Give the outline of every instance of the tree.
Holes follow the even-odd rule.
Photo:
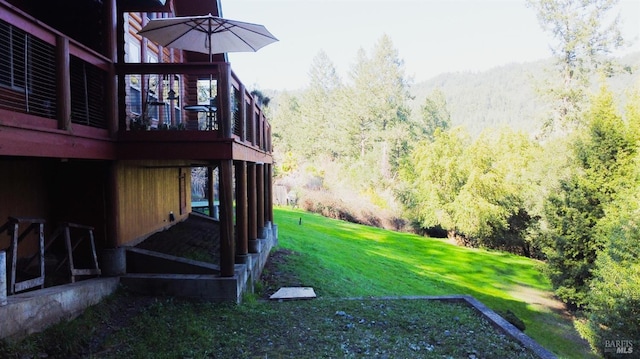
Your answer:
[[[407,210],[407,214],[420,228],[427,229],[438,227],[455,230],[456,223],[453,217],[455,200],[468,178],[467,168],[463,165],[464,161],[465,149],[470,143],[470,139],[467,133],[461,128],[454,128],[448,131],[435,130],[434,141],[423,140],[414,148],[410,156],[401,168],[400,178],[406,183],[406,187],[400,191],[399,196]]]
[[[302,93],[300,110],[304,127],[300,129],[305,133],[312,136],[305,145],[307,154],[310,160],[326,155],[333,159],[344,155],[343,130],[342,120],[339,115],[343,85],[333,63],[324,51],[320,51],[314,58],[309,71],[310,80],[309,85]]]
[[[283,161],[285,157],[289,158],[290,163],[287,167],[291,167],[291,162],[293,159],[291,153],[294,152],[300,156],[304,156],[304,144],[307,139],[300,135],[303,124],[301,120],[299,99],[287,92],[279,94],[276,105],[272,107],[272,116],[270,120],[273,130],[272,136],[274,151],[274,157]]]
[[[640,324],[637,319],[640,315],[640,228],[638,224],[638,214],[640,210],[640,157],[636,151],[628,156],[629,162],[623,164],[626,168],[624,180],[612,202],[605,206],[605,217],[598,222],[598,233],[607,239],[605,247],[597,256],[587,299],[586,312],[586,320],[578,323],[577,328],[582,336],[588,340],[593,350],[603,354],[605,340],[627,340],[640,337]],[[640,93],[636,92],[627,106],[626,116],[630,137],[636,144],[640,139],[638,128],[640,124]]]
[[[409,98],[408,80],[405,78],[403,64],[391,40],[387,35],[383,35],[374,46],[371,58],[362,49],[358,52],[356,62],[350,73],[353,83],[347,94],[349,99],[346,109],[346,120],[349,124],[351,138],[355,148],[359,150],[357,154],[358,158],[364,158],[368,151],[376,151],[382,162],[391,163],[397,168],[398,157],[405,154],[400,152],[407,146],[402,143],[406,136],[393,129],[406,123],[408,119],[409,113],[407,102]]]
[[[535,146],[525,135],[514,132],[506,128],[494,131],[486,130],[473,143],[467,134],[460,128],[444,131],[437,127],[433,141],[424,140],[414,149],[411,158],[403,168],[401,178],[409,183],[401,196],[410,214],[414,214],[414,220],[424,229],[439,227],[447,230],[466,245],[507,250],[529,256],[533,254],[532,246],[525,238],[527,228],[534,220],[526,210],[527,197],[532,190],[527,175],[527,169],[534,158]]]
[[[545,216],[549,226],[548,238],[545,247],[550,278],[558,296],[568,303],[580,307],[584,306],[597,256],[607,245],[607,237],[597,230],[599,222],[605,215],[605,209],[628,183],[627,178],[630,168],[629,163],[636,150],[636,141],[621,117],[616,111],[612,95],[604,86],[595,98],[587,116],[588,126],[573,144],[575,160],[574,169],[570,177],[561,181],[559,190],[548,198],[545,210]]]
[[[613,50],[622,46],[623,42],[619,27],[619,15],[608,22],[611,17],[610,13],[615,7],[619,0],[527,0],[529,6],[537,12],[538,19],[543,29],[550,32],[555,39],[555,43],[551,45],[553,54],[557,59],[557,70],[560,83],[549,87],[546,92],[555,104],[553,113],[545,126],[551,128],[555,125],[570,126],[576,126],[580,124],[582,117],[580,112],[587,98],[587,90],[592,72],[601,71],[610,75],[614,67],[610,55]]]
[[[429,140],[433,141],[436,129],[440,129],[444,131],[448,130],[451,125],[451,115],[447,107],[447,102],[444,94],[440,89],[435,89],[426,97],[422,109],[422,119],[417,123],[419,135],[419,137],[426,136]]]

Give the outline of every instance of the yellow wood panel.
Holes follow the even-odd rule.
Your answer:
[[[179,180],[180,170],[175,162],[151,161],[138,162],[134,161],[122,161],[117,167],[117,190],[120,207],[118,211],[119,224],[118,233],[119,245],[133,244],[149,235],[170,226],[170,212],[174,214],[176,221],[179,221],[188,215],[188,213],[180,214],[180,203]],[[186,192],[190,196],[190,181],[188,177],[186,183],[187,187]]]

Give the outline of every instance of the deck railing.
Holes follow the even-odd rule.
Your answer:
[[[58,129],[69,129],[70,122],[103,129],[108,129],[108,116],[106,112],[105,93],[107,75],[110,64],[108,59],[22,13],[2,10],[0,14],[0,78],[0,109],[58,121]]]
[[[212,63],[130,63],[117,65],[117,72],[123,80],[121,87],[120,117],[119,126],[121,132],[148,131],[206,131],[212,133],[211,137],[219,139],[232,138],[248,146],[267,152],[271,151],[270,126],[257,100],[244,86],[232,71],[228,77],[223,69],[230,65],[221,61]],[[126,138],[132,138],[133,134],[127,134]],[[151,136],[146,133],[145,138]]]

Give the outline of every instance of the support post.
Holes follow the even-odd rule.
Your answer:
[[[231,72],[231,68],[229,63],[226,63],[218,65],[219,70],[218,83],[218,98],[219,106],[218,111],[220,128],[219,132],[222,138],[232,138],[232,120],[233,116],[232,112]]]
[[[56,38],[56,81],[57,87],[56,91],[57,101],[57,112],[58,128],[64,130],[69,130],[71,126],[71,92],[69,43],[69,39],[59,34]]]
[[[111,61],[105,84],[106,90],[106,95],[104,100],[106,104],[106,116],[108,123],[108,128],[111,138],[116,137],[119,127],[119,122],[118,99],[115,95],[118,88],[118,83],[115,69],[115,65],[118,61],[117,54],[117,48],[118,20],[116,0],[104,0],[105,7],[104,20],[106,38],[105,51],[106,55]]]
[[[211,166],[207,166],[207,182],[208,200],[209,216],[219,220],[214,201],[215,203],[215,199],[214,172],[214,168]]]
[[[256,179],[257,201],[257,209],[256,213],[257,217],[257,222],[258,234],[259,238],[265,238],[265,229],[264,196],[264,181],[265,177],[264,170],[264,164],[256,164]]]
[[[274,223],[273,212],[273,164],[266,164],[266,176],[265,180],[266,182],[266,186],[265,190],[267,191],[266,202],[266,217],[269,222]]]
[[[220,163],[219,173],[220,183],[220,275],[223,277],[232,277],[235,273],[234,269],[235,265],[235,249],[233,225],[233,187],[232,183],[233,177],[233,160],[222,160]]]
[[[256,163],[249,163],[247,167],[248,208],[248,229],[249,251],[251,253],[256,253],[258,252],[256,243],[257,239],[257,198],[256,175]]]
[[[238,106],[239,115],[240,123],[239,122],[240,130],[240,137],[243,142],[247,140],[246,136],[247,132],[246,130],[247,118],[247,110],[245,94],[246,93],[246,89],[244,84],[240,83],[239,90],[240,96],[240,100]]]
[[[247,212],[248,208],[247,193],[247,166],[245,161],[237,161],[235,163],[236,199],[236,256],[246,256],[248,253],[248,223]]]

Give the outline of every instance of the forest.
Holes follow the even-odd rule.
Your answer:
[[[527,5],[537,14],[541,26],[553,36],[551,60],[528,64],[513,64],[480,73],[444,74],[424,83],[413,84],[405,72],[402,60],[389,37],[383,34],[370,51],[359,49],[346,79],[340,78],[330,58],[321,50],[310,65],[308,86],[298,92],[271,92],[268,111],[273,130],[277,203],[292,205],[330,217],[358,223],[449,238],[461,245],[507,251],[541,260],[556,293],[577,315],[576,328],[597,353],[603,354],[602,343],[608,340],[640,340],[640,169],[640,53],[618,58],[610,54],[624,44],[617,19],[608,15],[615,10],[616,0],[572,1],[530,0]]]

